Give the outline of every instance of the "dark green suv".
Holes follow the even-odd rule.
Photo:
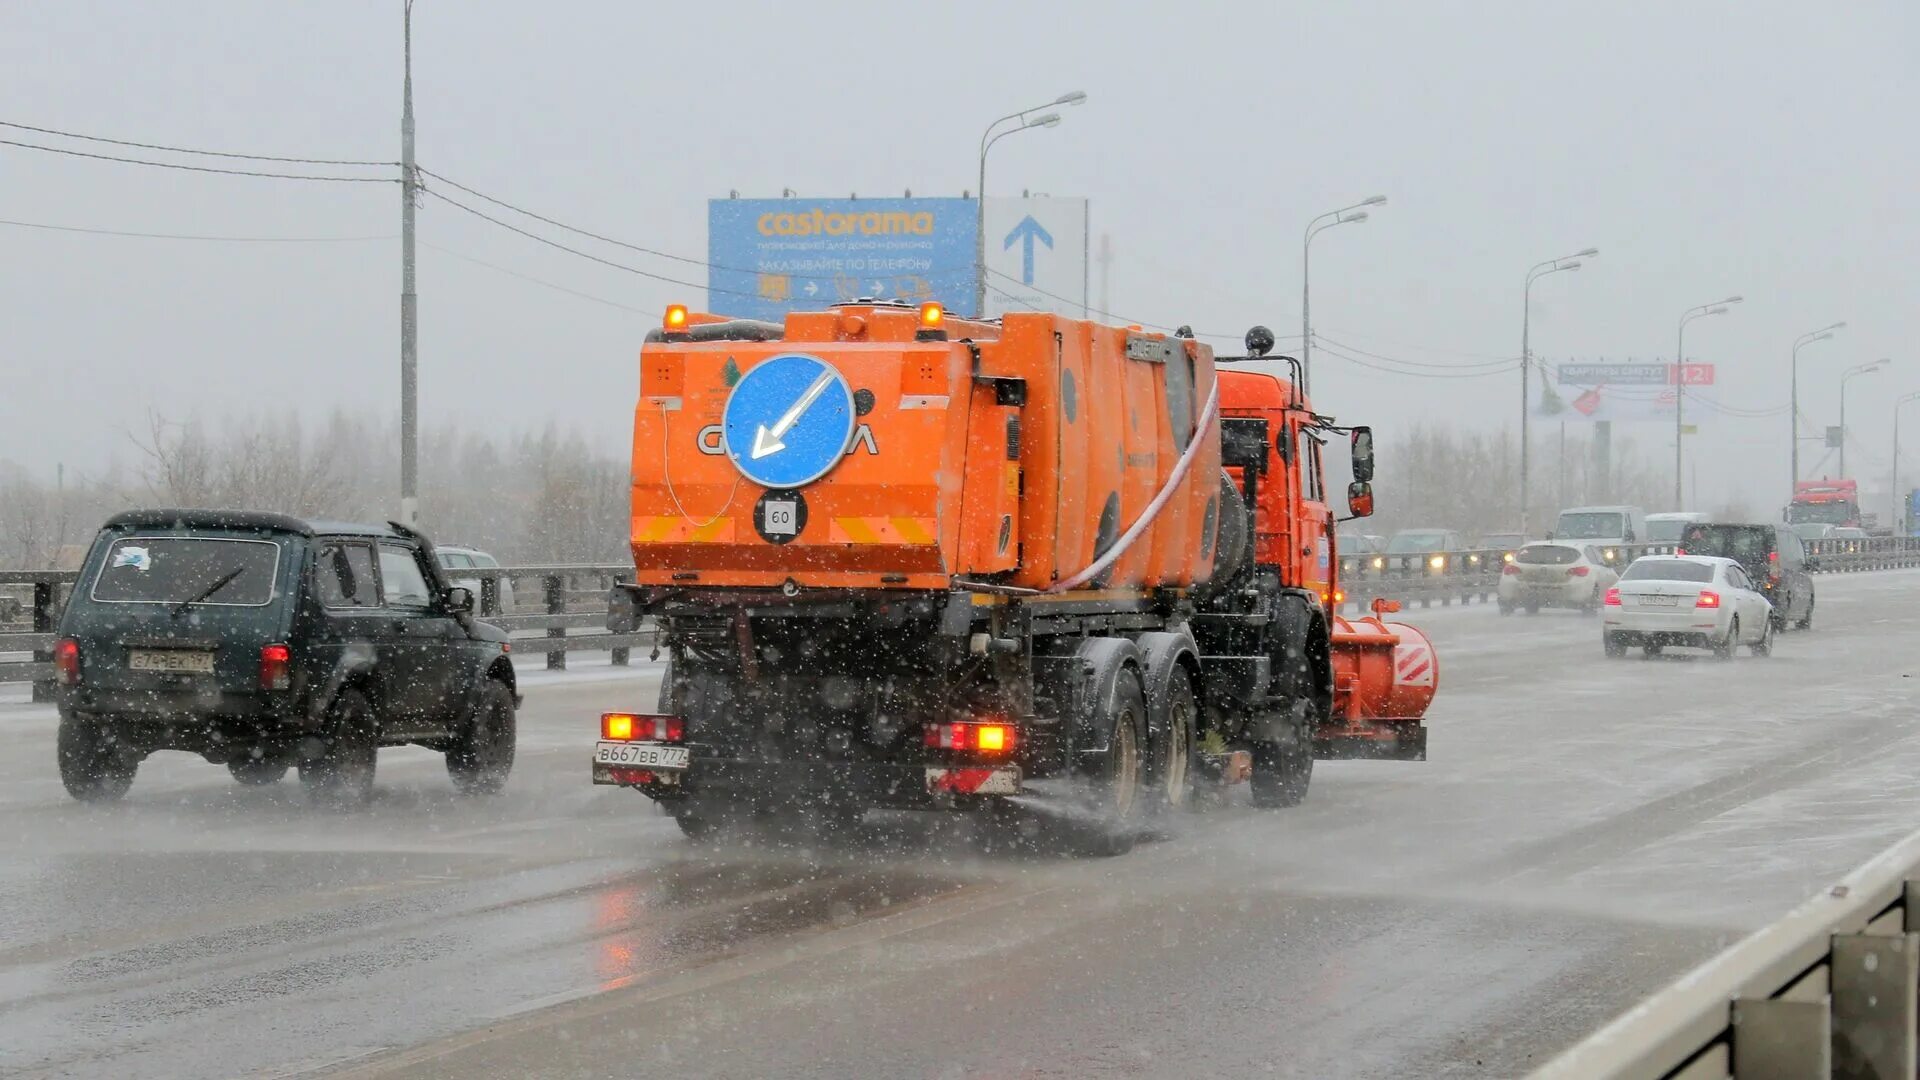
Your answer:
[[[443,752],[454,785],[465,794],[501,790],[514,761],[516,688],[506,632],[473,619],[471,591],[445,585],[429,540],[410,529],[307,522],[276,514],[201,510],[144,510],[119,514],[106,522],[92,545],[61,619],[54,654],[61,721],[58,739],[59,772],[70,795],[84,801],[111,801],[125,795],[143,758],[158,750],[197,752],[248,785],[276,783],[293,766],[316,801],[351,804],[370,796],[378,747],[416,744]]]

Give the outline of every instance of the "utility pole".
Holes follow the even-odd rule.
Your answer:
[[[411,12],[414,0],[403,0],[403,50],[404,60],[401,181],[402,205],[401,384],[401,490],[400,523],[410,527],[416,524],[418,498],[417,330],[418,318],[415,271],[416,263],[415,245],[417,174],[415,163],[415,137],[411,74]]]

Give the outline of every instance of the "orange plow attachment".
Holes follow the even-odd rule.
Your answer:
[[[1332,714],[1315,737],[1315,757],[1322,759],[1363,758],[1410,761],[1426,760],[1427,730],[1422,719],[1438,687],[1438,656],[1427,636],[1407,624],[1384,621],[1377,615],[1351,620],[1335,616],[1331,638],[1334,691]]]

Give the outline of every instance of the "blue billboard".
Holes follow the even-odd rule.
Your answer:
[[[920,302],[936,300],[957,312],[970,313],[974,303],[978,202],[959,198],[845,199],[714,199],[709,203],[709,310],[728,315],[779,321],[791,310],[814,310],[864,297]]]

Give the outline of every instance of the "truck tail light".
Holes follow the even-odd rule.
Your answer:
[[[291,686],[290,667],[290,648],[284,644],[270,644],[262,647],[260,654],[259,678],[261,688],[269,690],[286,690]]]
[[[1585,577],[1589,575],[1589,567],[1585,565],[1576,565],[1568,568],[1567,573],[1568,577]]]
[[[973,751],[984,753],[1005,753],[1013,750],[1018,742],[1017,728],[1007,723],[983,723],[962,722],[928,725],[924,730],[925,746],[941,749]]]
[[[685,724],[683,718],[662,715],[609,712],[601,716],[601,739],[609,741],[653,741],[682,742],[685,737]]]
[[[1503,575],[1507,575],[1518,576],[1521,572],[1520,568],[1515,564],[1511,562],[1507,562],[1502,569]]]
[[[1717,592],[1704,589],[1700,591],[1696,605],[1697,609],[1714,609],[1721,606],[1721,597]]]
[[[81,657],[78,643],[73,639],[68,638],[58,641],[53,651],[53,659],[59,683],[68,686],[78,685],[81,680]]]
[[[1607,606],[1621,606],[1622,602],[1619,587],[1609,587],[1604,595],[1603,603]]]

